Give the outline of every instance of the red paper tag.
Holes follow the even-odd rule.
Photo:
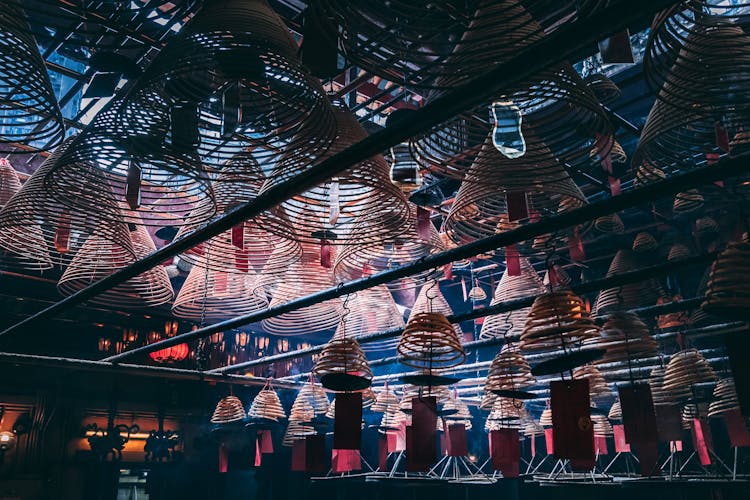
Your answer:
[[[682,452],[683,448],[683,445],[681,440],[676,440],[678,441],[670,441],[669,445],[670,447],[670,451],[673,452]]]
[[[594,449],[593,428],[590,416],[589,381],[585,379],[554,381],[550,383],[551,407],[554,433],[553,434],[555,457],[589,461],[594,459]]]
[[[260,444],[260,450],[262,454],[273,454],[274,452],[271,430],[263,430],[258,432],[258,441]]]
[[[535,457],[536,455],[536,434],[534,434],[530,436],[530,451],[531,457]]]
[[[612,196],[617,196],[621,194],[621,182],[619,178],[608,176],[608,180],[610,188],[610,192]]]
[[[554,455],[554,446],[553,429],[548,427],[545,431],[545,439],[546,453],[549,455]]]
[[[291,470],[297,472],[302,472],[306,471],[306,460],[305,456],[306,444],[306,439],[298,439],[293,442],[292,447],[292,463]]]
[[[359,450],[341,449],[332,449],[332,471],[335,473],[344,473],[357,470],[361,470],[361,458]]]
[[[232,245],[239,249],[244,249],[244,223],[240,223],[232,227],[231,232],[231,241]]]
[[[745,419],[740,412],[739,408],[723,413],[723,414],[732,447],[750,447],[750,436]]]
[[[220,473],[226,473],[228,469],[228,454],[226,449],[224,445],[220,445],[218,449],[219,456],[218,457],[218,464]]]
[[[235,252],[235,267],[241,272],[245,273],[249,271],[249,253],[247,250],[243,250],[237,249]]]
[[[359,450],[361,446],[362,399],[362,393],[338,393],[336,397],[334,425],[333,448],[337,450]]]
[[[596,138],[595,146],[601,159],[602,170],[609,174],[613,173],[611,157],[611,149],[613,142],[613,138],[608,135],[596,134],[595,138]]]
[[[597,455],[608,455],[607,440],[606,436],[595,436],[595,449]]]
[[[512,222],[528,218],[528,209],[526,197],[526,192],[508,192],[506,195],[507,208],[509,221]]]
[[[581,240],[579,228],[576,226],[572,231],[568,238],[568,244],[570,256],[570,259],[575,262],[580,262],[585,260],[586,258],[582,238]]]
[[[500,429],[490,431],[490,453],[493,470],[498,470],[507,478],[519,476],[520,448],[520,443],[517,429]]]
[[[707,421],[699,419],[693,419],[692,434],[694,447],[699,457],[701,465],[706,466],[711,465],[710,451],[712,448],[712,440],[710,427]]]
[[[331,245],[325,240],[321,240],[320,253],[320,265],[325,268],[330,269],[332,266]]]
[[[624,426],[621,424],[617,424],[613,426],[615,450],[617,453],[630,452],[631,448],[627,442],[625,437]]]
[[[406,422],[399,423],[399,430],[395,434],[396,439],[395,443],[395,451],[399,451],[398,452],[406,450]]]
[[[53,239],[54,246],[57,252],[63,254],[69,251],[70,236],[71,216],[69,212],[62,212],[59,217],[57,227],[56,227]]]
[[[260,435],[258,435],[256,441],[254,466],[257,467],[261,466],[262,461],[261,440]]]
[[[728,133],[726,128],[721,121],[717,121],[715,124],[715,133],[716,145],[721,149],[726,152],[730,152],[730,143]]]
[[[416,212],[417,236],[424,241],[430,241],[431,237],[431,227],[430,212],[422,207],[417,206]]]
[[[509,276],[518,276],[521,274],[520,269],[520,264],[519,253],[516,245],[510,245],[505,248],[506,258],[506,262],[507,272]]]
[[[468,456],[467,435],[464,424],[453,424],[448,425],[446,434],[447,436],[447,453],[449,456],[460,457]]]
[[[428,471],[431,465],[436,462],[438,454],[437,449],[436,435],[437,415],[436,398],[432,396],[422,397],[417,396],[412,398],[412,425],[406,429],[406,449],[407,457],[406,470],[410,472]]]

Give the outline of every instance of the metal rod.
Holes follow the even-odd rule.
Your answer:
[[[671,261],[638,270],[571,286],[575,293],[582,294],[642,281],[651,277],[664,274],[673,270],[696,265],[706,264],[714,260],[716,253],[710,253],[683,259]],[[484,308],[476,309],[463,314],[451,315],[446,318],[452,323],[458,323],[505,312],[509,312],[531,306],[537,295],[533,295],[512,300]],[[321,345],[295,351],[257,359],[208,371],[212,373],[224,373],[268,364],[274,362],[302,357],[320,352],[324,346]],[[686,305],[690,307],[700,304],[700,300],[688,299],[687,300],[635,309],[632,311],[643,313],[651,311],[662,314],[679,310],[683,310]],[[378,332],[357,336],[356,339],[362,344],[394,337],[402,332],[403,328],[395,328]],[[472,342],[464,345],[491,345],[495,343],[489,339]],[[384,363],[384,359],[371,362],[371,366]]]
[[[6,336],[40,320],[52,317],[62,311],[86,301],[154,267],[168,258],[176,256],[248,219],[256,216],[285,200],[330,179],[334,175],[450,118],[461,112],[487,101],[509,86],[528,79],[547,67],[564,61],[601,39],[676,2],[676,0],[621,0],[595,13],[572,22],[525,50],[519,52],[517,56],[419,109],[395,126],[377,132],[261,194],[247,204],[239,206],[230,212],[99,281],[73,294],[53,305],[0,332],[0,336]]]
[[[266,379],[233,375],[218,375],[192,370],[133,364],[116,364],[102,361],[86,360],[71,358],[0,352],[0,363],[11,365],[18,365],[88,371],[100,373],[109,373],[115,375],[152,377],[180,380],[187,380],[250,386],[262,386],[266,383]],[[297,389],[300,385],[293,383],[281,381],[278,383],[274,382],[274,387],[286,389]]]

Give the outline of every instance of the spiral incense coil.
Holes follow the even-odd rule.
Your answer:
[[[411,385],[404,386],[402,396],[398,406],[400,411],[409,413],[412,408],[412,399],[416,397],[424,397],[435,396],[438,407],[440,407],[447,403],[451,396],[447,387],[443,386],[431,386],[423,388],[423,387]]]
[[[689,257],[693,255],[693,251],[686,245],[681,243],[674,243],[670,248],[667,257],[667,261],[672,261],[684,259]]]
[[[321,379],[324,385],[329,388],[333,388],[325,383],[324,377],[340,375],[346,375],[360,379],[370,385],[373,375],[368,361],[357,340],[346,335],[345,319],[342,319],[335,334],[326,344],[321,351],[313,368],[312,372]]]
[[[130,234],[131,245],[127,252],[118,245],[96,235],[89,236],[75,253],[69,265],[58,282],[57,287],[62,295],[71,295],[81,290],[138,260],[156,251],[154,243],[144,226],[138,225]],[[156,266],[141,274],[90,299],[90,302],[115,307],[127,308],[156,307],[170,302],[175,295],[166,270],[163,266]]]
[[[574,346],[588,339],[594,339],[600,336],[599,328],[592,320],[581,298],[575,295],[569,290],[559,290],[542,295],[536,298],[528,315],[527,321],[521,336],[520,347],[522,351],[533,351],[553,349],[559,349],[563,346]]]
[[[636,172],[634,180],[634,187],[641,187],[666,179],[666,174],[662,170],[647,163],[642,164],[644,165],[639,166]]]
[[[204,170],[212,177],[224,172],[224,161],[254,147],[255,157],[260,164],[274,164],[282,154],[290,168],[301,168],[302,159],[326,150],[335,138],[335,126],[329,103],[321,86],[303,67],[297,57],[298,47],[288,28],[265,0],[217,0],[207,4],[183,29],[169,40],[128,93],[116,120],[107,130],[113,137],[130,137],[133,153],[152,153],[158,147],[214,160],[188,167],[189,171]],[[230,166],[230,172],[238,173],[236,166]],[[278,170],[275,175],[292,173]]]
[[[695,0],[674,5],[655,16],[644,56],[644,77],[654,90],[658,89],[656,101],[647,118],[634,159],[638,164],[642,158],[661,168],[682,169],[686,167],[685,159],[690,158],[689,164],[697,166],[708,164],[712,155],[716,158],[727,153],[728,142],[739,131],[748,129],[749,119],[745,109],[750,100],[750,94],[745,83],[750,67],[750,39],[742,27],[748,22],[747,13],[733,5],[705,0]]]
[[[544,429],[537,421],[532,418],[530,418],[525,421],[523,429],[524,436],[529,437],[533,439],[535,436],[544,434]]]
[[[400,362],[405,365],[415,368],[424,369],[433,369],[447,368],[459,365],[465,361],[466,354],[456,331],[443,314],[438,312],[412,314],[404,328],[397,350],[401,357]]]
[[[697,405],[693,403],[690,403],[683,406],[681,414],[682,425],[683,429],[688,430],[693,427],[693,420],[699,418],[700,414]]]
[[[608,416],[597,414],[592,414],[591,419],[593,426],[593,432],[594,436],[601,437],[608,437],[614,434],[612,426],[607,417]]]
[[[0,158],[0,209],[7,204],[11,197],[17,193],[21,188],[21,183],[18,174],[9,161],[4,158]]]
[[[709,404],[708,415],[710,417],[720,416],[721,414],[739,409],[739,401],[736,393],[734,379],[730,378],[726,378],[719,380],[713,392],[714,400]]]
[[[664,378],[663,389],[669,392],[672,401],[677,402],[688,400],[693,397],[692,386],[699,383],[716,381],[717,377],[713,369],[700,352],[695,349],[689,349],[678,352],[672,356],[666,368]]]
[[[430,255],[441,252],[447,249],[434,225],[428,221],[426,229],[430,237],[426,238],[419,234],[416,205],[409,203],[410,214],[402,229],[386,240],[366,240],[361,237],[354,238],[358,243],[350,242],[340,248],[334,266],[334,272],[337,280],[346,281],[381,272]],[[423,285],[430,275],[430,271],[426,271],[389,284],[389,288],[417,287]],[[365,220],[352,226],[351,232],[362,232],[365,237],[371,230],[371,224]],[[392,217],[389,213],[380,211],[384,221],[379,225],[386,226],[391,223],[386,220]]]
[[[622,413],[621,404],[618,398],[613,404],[610,409],[608,415],[609,420],[614,421],[622,421]],[[653,391],[652,394],[653,396]]]
[[[613,167],[618,169],[626,164],[628,159],[627,155],[617,140],[613,139],[610,149],[604,152],[609,155],[608,161],[613,165]],[[599,151],[599,147],[595,146],[590,150],[589,155],[590,161],[592,164],[592,169],[601,164],[606,158],[603,158]]]
[[[639,232],[634,239],[632,247],[633,252],[640,254],[652,253],[658,249],[658,243],[654,236],[647,232]]]
[[[586,365],[576,368],[573,372],[573,378],[581,380],[583,379],[587,379],[589,383],[589,393],[592,400],[594,400],[609,397],[612,393],[604,377],[596,366],[592,365]]]
[[[605,355],[594,364],[601,364],[615,362],[624,362],[629,360],[647,358],[657,355],[659,346],[651,335],[648,327],[635,313],[625,312],[617,312],[609,315],[601,330],[602,335],[597,343],[597,347],[605,349]]]
[[[111,243],[112,261],[120,263],[133,260],[135,256],[130,234],[122,211],[110,192],[100,187],[86,186],[98,192],[98,206],[96,210],[85,212],[72,210],[48,195],[44,185],[46,177],[60,157],[75,139],[70,137],[48,157],[26,181],[18,192],[0,210],[0,247],[19,261],[22,267],[32,270],[45,270],[57,265],[66,265],[81,245],[91,237]]]
[[[537,218],[553,215],[582,206],[586,202],[584,197],[563,166],[542,143],[535,151],[528,151],[524,156],[511,160],[502,155],[492,143],[492,136],[488,135],[485,140],[471,167],[463,180],[444,224],[446,234],[456,242],[466,243],[512,229]],[[520,244],[516,247],[523,253],[529,253],[528,244]],[[529,141],[533,140],[533,130],[527,128],[524,132]]]
[[[293,446],[295,441],[303,439],[307,436],[314,435],[316,434],[314,427],[306,425],[302,422],[290,419],[286,431],[282,440],[282,446],[289,447]]]
[[[218,402],[210,421],[213,424],[229,424],[245,421],[245,411],[241,400],[235,396],[231,395],[223,398]]]
[[[376,392],[373,404],[370,408],[371,411],[381,413],[387,412],[390,407],[398,407],[399,401],[395,394],[387,386],[381,391]]]
[[[398,405],[394,406],[389,406],[387,410],[384,412],[382,417],[380,421],[379,427],[383,429],[394,429],[399,428],[402,423],[405,423],[408,417],[405,413],[399,410]]]
[[[293,404],[289,414],[289,423],[296,422],[298,423],[303,422],[310,422],[314,420],[316,416],[320,416],[321,412],[316,415],[316,412],[309,399],[305,397],[301,397],[298,395]],[[326,399],[326,409],[322,414],[326,414],[328,407],[328,403]]]
[[[549,428],[553,426],[552,415],[552,410],[548,405],[543,411],[540,417],[539,421],[540,425],[545,428]]]
[[[498,391],[514,391],[526,388],[534,385],[535,379],[531,374],[530,366],[528,362],[520,351],[517,344],[506,344],[495,357],[492,362],[487,373],[484,390],[487,392]]]
[[[696,235],[701,236],[716,236],[720,232],[720,228],[718,222],[711,217],[706,216],[696,219],[694,228]]]
[[[648,383],[651,389],[653,402],[655,406],[661,406],[673,404],[674,399],[669,391],[664,388],[664,379],[666,371],[666,367],[657,367],[652,369],[648,379]]]
[[[691,311],[689,318],[689,324],[697,328],[705,327],[712,324],[716,324],[717,318],[701,307]],[[699,284],[695,295],[699,297],[703,296],[704,298],[706,293],[710,276],[711,266],[706,269]]]
[[[334,245],[357,244],[375,245],[394,241],[400,237],[407,228],[410,210],[402,191],[390,182],[389,168],[382,155],[376,155],[356,165],[325,183],[290,198],[281,204],[293,225],[294,231],[292,235],[280,230],[277,234],[307,243],[319,244],[322,238]],[[333,111],[337,132],[332,146],[313,159],[316,163],[325,160],[367,137],[367,133],[350,111],[337,99],[333,104]],[[308,166],[310,158],[302,158],[300,166],[294,166],[296,160],[288,161],[282,157],[261,190],[261,194],[291,177],[277,170],[295,173]],[[267,229],[273,233],[279,230],[272,225]]]
[[[263,388],[253,400],[250,408],[248,412],[248,418],[253,419],[260,419],[276,421],[286,418],[286,414],[276,392],[270,388]]]
[[[398,309],[392,295],[384,284],[357,292],[352,295],[348,303],[347,330],[352,337],[357,337],[373,333],[404,327],[403,315]],[[395,349],[399,341],[398,337],[373,342],[369,342],[360,346],[363,351],[368,352]]]
[[[301,405],[304,401],[312,407],[313,417],[316,417],[325,414],[329,405],[329,401],[326,391],[320,386],[313,383],[308,383],[300,389],[295,400],[295,404],[299,399]]]
[[[667,330],[678,328],[688,324],[689,320],[689,315],[684,311],[674,312],[656,316],[658,329]],[[683,299],[680,295],[676,295],[671,298],[665,297],[661,297],[657,299],[656,304],[659,305],[675,301],[679,301]]]
[[[635,308],[652,304],[659,296],[661,292],[659,284],[654,278],[643,281],[603,290],[598,294],[593,314],[602,314],[616,310]],[[641,266],[636,256],[630,250],[618,250],[610,264],[606,277],[611,277],[637,269]]]
[[[482,395],[479,406],[480,410],[491,410],[494,404],[497,400],[499,396],[497,394],[486,392],[485,391]]]
[[[678,194],[675,197],[673,205],[673,212],[675,215],[693,212],[702,208],[704,204],[704,198],[697,189],[692,189]]]
[[[272,297],[269,303],[269,307],[273,307],[303,296],[332,287],[335,283],[331,269],[322,265],[321,258],[322,247],[304,244],[300,260],[289,265],[286,273],[278,277],[272,277],[269,288]],[[278,335],[297,335],[330,329],[338,324],[342,311],[341,302],[338,298],[278,315],[262,321],[263,328],[268,332]],[[278,260],[284,261],[289,257],[280,249],[276,249],[269,259],[269,265],[273,265]],[[328,247],[328,251],[333,251],[332,247]]]
[[[745,278],[750,267],[750,243],[744,242],[731,242],[725,250],[719,254],[710,271],[704,301],[701,306],[704,311],[713,315],[729,315],[735,317],[747,317],[750,305],[750,284]]]
[[[602,73],[591,73],[583,79],[586,84],[600,102],[605,105],[610,105],[621,96],[621,90],[609,77]]]
[[[0,52],[0,64],[3,69],[0,79],[0,101],[4,110],[0,117],[0,152],[5,153],[26,151],[17,149],[16,144],[29,145],[34,144],[36,148],[54,149],[64,139],[64,122],[46,67],[24,12],[22,3],[18,0],[8,0],[0,13],[0,32],[3,42]]]
[[[622,234],[624,231],[624,225],[617,214],[611,214],[597,218],[594,222],[594,228],[598,231],[605,234]]]
[[[455,395],[447,401],[443,407],[443,411],[448,414],[442,419],[447,426],[455,424],[463,424],[467,431],[472,429],[472,416],[467,404],[456,395]]]
[[[520,257],[519,260],[520,274],[516,276],[509,275],[507,269],[503,273],[495,291],[490,306],[535,294],[544,292],[544,286],[539,276],[527,258]],[[484,339],[489,338],[499,338],[508,335],[519,335],[523,329],[530,306],[513,311],[505,312],[486,317],[480,332],[480,337]]]
[[[503,428],[508,429],[521,429],[523,420],[527,417],[527,413],[522,402],[518,400],[514,400],[509,398],[498,397],[493,406],[486,420],[485,429],[490,430]]]

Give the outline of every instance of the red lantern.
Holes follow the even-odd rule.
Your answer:
[[[186,359],[189,353],[189,349],[188,344],[183,343],[148,353],[152,360],[158,363],[171,363],[180,362]]]

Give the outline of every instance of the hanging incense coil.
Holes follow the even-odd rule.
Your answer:
[[[438,407],[443,407],[451,397],[450,392],[446,386],[426,386],[424,387],[412,385],[405,385],[403,391],[401,399],[399,403],[399,410],[406,413],[410,413],[412,408],[412,399],[415,397],[425,397],[434,396]]]
[[[666,367],[656,367],[651,370],[648,381],[652,394],[652,399],[655,406],[672,405],[674,400],[669,391],[664,388],[664,379],[666,371]]]
[[[370,408],[373,412],[383,413],[393,406],[398,407],[399,401],[395,394],[387,386],[381,391],[376,392],[373,404]]]
[[[675,197],[673,205],[673,212],[675,215],[680,214],[684,214],[700,210],[704,204],[704,198],[697,189],[692,189],[678,194]]]
[[[698,350],[694,349],[687,349],[674,354],[667,365],[664,377],[663,390],[667,391],[672,401],[677,402],[688,400],[693,397],[692,386],[699,383],[715,381],[717,377],[712,367]]]
[[[502,155],[494,146],[491,134],[485,140],[471,167],[463,180],[444,224],[446,234],[454,241],[463,243],[473,241],[516,228],[521,224],[582,206],[586,202],[584,197],[563,166],[543,144],[534,151],[528,151],[524,156],[511,160]],[[516,245],[522,253],[530,252],[529,243]],[[524,132],[531,141],[534,133],[528,129]]]
[[[634,180],[634,184],[635,188],[647,185],[666,179],[666,174],[662,170],[647,163],[642,164],[644,165],[639,166],[636,172]]]
[[[389,290],[383,284],[357,292],[352,295],[348,304],[349,312],[347,318],[347,330],[351,336],[355,337],[393,329],[403,328],[404,324],[403,315],[399,310]],[[398,336],[373,342],[368,342],[360,346],[364,352],[368,352],[395,349],[399,341]]]
[[[553,426],[552,415],[552,410],[548,405],[543,411],[540,417],[539,424],[545,428],[549,428]]]
[[[365,409],[372,406],[374,397],[372,394],[372,390],[369,388],[362,391],[362,408]],[[336,398],[334,398],[331,402],[325,415],[325,417],[331,419],[335,419]],[[364,419],[362,422],[362,427],[364,430],[365,424]]]
[[[270,278],[268,285],[271,296],[269,307],[274,307],[300,297],[335,286],[332,269],[323,265],[322,253],[335,251],[332,247],[325,248],[302,244],[302,258],[288,266],[286,274]],[[341,302],[338,298],[327,301],[278,315],[261,321],[265,331],[278,335],[295,335],[331,329],[338,324],[342,311]],[[276,249],[269,259],[269,265],[275,265],[278,260],[285,262],[288,257],[281,249]]]
[[[686,311],[678,311],[671,313],[663,314],[656,317],[658,329],[667,330],[678,328],[688,324],[690,318]],[[683,300],[680,295],[676,295],[671,298],[667,297],[660,297],[656,302],[657,305],[665,304],[670,302]]]
[[[618,99],[621,95],[621,90],[608,76],[602,73],[591,73],[583,79],[586,84],[596,97],[602,104],[609,105]]]
[[[480,410],[491,410],[494,404],[498,400],[498,395],[493,393],[485,392],[482,395],[479,406]]]
[[[276,422],[286,418],[286,414],[281,403],[277,393],[271,388],[268,387],[261,390],[253,400],[247,416],[250,419],[271,420]]]
[[[594,222],[594,228],[598,231],[605,234],[622,234],[624,231],[624,224],[617,214],[611,214],[597,218]]]
[[[536,298],[529,313],[528,318],[521,336],[520,347],[522,351],[534,351],[552,349],[558,349],[564,346],[574,346],[588,339],[594,339],[600,336],[599,327],[594,323],[589,314],[582,299],[574,294],[569,290],[559,290],[542,295]]]
[[[525,437],[535,438],[535,436],[544,434],[544,429],[537,421],[532,418],[530,418],[525,421],[523,429],[523,433]]]
[[[535,379],[531,374],[531,369],[529,363],[520,351],[517,344],[506,344],[495,357],[490,365],[487,374],[484,388],[486,392],[501,391],[517,391],[534,385]]]
[[[718,222],[711,217],[707,216],[696,219],[694,227],[695,234],[700,237],[712,237],[716,236],[720,232],[720,228]]]
[[[441,312],[422,312],[411,315],[403,331],[397,350],[401,357],[400,362],[410,367],[428,370],[453,367],[462,364],[465,360],[466,354],[456,331],[453,326]]]
[[[688,430],[693,427],[693,420],[699,418],[700,415],[696,404],[690,403],[683,406],[681,414],[682,426],[683,429]]]
[[[124,215],[111,193],[98,187],[98,210],[84,212],[74,211],[49,196],[44,186],[45,178],[61,155],[71,146],[75,138],[69,138],[47,158],[0,211],[0,247],[17,259],[22,267],[33,270],[45,270],[57,265],[66,265],[81,246],[91,236],[111,243],[112,260],[123,262],[134,259],[134,250]]]
[[[573,372],[573,379],[587,379],[589,383],[589,393],[592,400],[600,399],[609,397],[612,393],[604,377],[596,366],[592,365],[587,365],[576,368]]]
[[[289,414],[289,423],[296,422],[300,423],[303,422],[311,422],[318,416],[309,399],[305,397],[301,397],[298,395],[293,404]],[[328,402],[326,405],[326,409],[323,413],[327,412]]]
[[[596,303],[594,307],[594,314],[604,314],[615,310],[630,309],[652,304],[661,294],[659,283],[654,279],[648,279],[641,282],[619,286],[619,287],[602,290],[597,297]],[[610,277],[638,269],[640,265],[636,256],[630,250],[618,250],[610,264],[606,277]]]
[[[613,404],[610,409],[608,415],[609,420],[614,421],[622,421],[622,413],[621,404],[618,398]],[[653,391],[652,394],[653,396]]]
[[[650,253],[656,251],[658,248],[658,243],[654,237],[650,233],[646,232],[639,232],[634,239],[632,247],[633,252],[641,254]]]
[[[326,392],[322,387],[312,382],[309,382],[302,387],[295,398],[295,404],[299,401],[301,405],[309,405],[312,410],[312,414],[313,418],[324,415],[328,408],[329,404],[329,400]],[[290,420],[292,416],[292,412],[290,412]],[[292,410],[294,410],[294,406],[293,404]],[[297,420],[304,421],[298,418]]]
[[[303,439],[307,436],[314,435],[316,434],[315,428],[311,426],[305,425],[301,422],[290,419],[282,441],[282,446],[289,447],[293,446],[295,441]]]
[[[0,158],[0,209],[7,204],[11,197],[17,193],[21,188],[21,183],[18,174],[9,161],[5,158]]]
[[[409,217],[409,207],[402,191],[390,182],[388,165],[382,155],[376,155],[354,166],[323,184],[287,199],[281,205],[292,223],[294,230],[292,235],[273,226],[268,227],[268,231],[306,243],[319,244],[323,238],[333,245],[356,244],[372,245],[391,242],[400,237],[404,231]],[[338,99],[332,103],[337,132],[333,144],[319,155],[313,155],[314,162],[323,161],[367,137],[367,133],[350,111]],[[295,173],[308,166],[310,159],[306,157],[288,160],[282,157],[261,190],[261,194],[291,177],[283,171]]]
[[[739,401],[736,393],[734,380],[732,377],[719,380],[713,392],[714,401],[709,404],[708,415],[710,417],[720,416],[724,413],[737,410],[739,409]]]
[[[430,220],[425,223],[418,221],[418,208],[410,202],[409,207],[410,213],[402,228],[393,236],[383,241],[373,240],[364,240],[360,236],[354,239],[363,241],[357,243],[351,242],[341,247],[338,253],[334,267],[335,278],[340,281],[348,281],[384,271],[448,249]],[[430,271],[425,271],[387,285],[392,289],[402,289],[408,287],[420,287],[430,278]],[[351,232],[361,232],[365,235],[369,234],[371,224],[365,220],[351,227]],[[391,217],[386,213],[380,212],[384,218]],[[390,223],[381,223],[384,227]]]
[[[648,327],[635,313],[625,312],[617,312],[609,315],[601,330],[602,335],[596,346],[605,349],[604,355],[596,364],[616,362],[625,362],[629,360],[647,358],[657,355],[659,346],[651,335]]]
[[[719,254],[710,271],[705,294],[705,299],[701,307],[706,312],[713,315],[726,315],[734,317],[747,317],[750,305],[750,285],[745,278],[750,267],[750,244],[743,241],[730,243],[725,250]]]
[[[614,433],[612,426],[607,417],[607,416],[599,414],[591,414],[591,420],[593,427],[593,432],[594,436],[601,437],[608,437],[613,435]]]
[[[498,397],[493,406],[486,420],[485,429],[493,430],[498,428],[521,429],[523,419],[527,416],[527,414],[522,401],[502,397]]]
[[[383,412],[383,415],[378,426],[382,429],[398,429],[402,423],[405,423],[408,417],[405,413],[398,409],[398,405],[393,406],[389,406],[385,412]]]
[[[689,257],[693,255],[693,251],[686,245],[681,243],[675,243],[670,247],[667,258],[668,261],[672,261],[684,259]]]
[[[0,60],[3,70],[0,80],[0,100],[3,110],[0,119],[0,153],[28,152],[24,149],[17,149],[17,145],[34,145],[35,149],[55,149],[61,142],[65,133],[63,118],[43,59],[24,12],[24,5],[18,0],[9,0],[4,3],[0,18],[0,32],[3,42],[0,52]]]
[[[604,153],[609,155],[608,161],[609,161],[613,168],[618,169],[627,164],[628,159],[627,155],[620,144],[616,139],[612,139],[612,143],[609,150]],[[595,146],[590,150],[589,154],[590,160],[594,167],[601,164],[605,160],[599,152],[599,148]]]
[[[744,82],[749,71],[750,39],[742,27],[747,21],[747,14],[740,9],[706,0],[698,0],[671,6],[655,16],[644,56],[644,75],[651,88],[658,89],[656,101],[647,118],[634,159],[636,163],[646,160],[659,168],[684,169],[687,165],[685,159],[690,158],[689,166],[702,166],[729,152],[729,140],[742,130],[747,130],[750,121],[745,109],[750,100],[750,95]]]
[[[62,295],[71,295],[81,290],[138,260],[154,252],[156,248],[153,241],[144,226],[138,225],[129,233],[131,246],[125,251],[120,245],[95,235],[89,236],[75,253],[69,265],[59,280],[57,286]],[[170,302],[175,295],[165,267],[157,266],[88,300],[89,302],[120,308],[156,307]]]
[[[369,387],[372,381],[372,372],[368,361],[357,340],[347,335],[346,324],[347,318],[342,318],[335,334],[325,345],[319,355],[313,368],[312,373],[319,377],[323,386],[329,389],[337,391],[357,391]]]
[[[527,258],[521,257],[519,261],[520,273],[517,277],[510,275],[506,269],[503,273],[495,291],[490,306],[492,306],[519,298],[544,292],[544,286],[538,274]],[[480,338],[499,338],[508,335],[519,335],[523,329],[530,307],[520,309],[489,316],[485,318],[480,334]]]
[[[700,307],[693,310],[689,317],[689,324],[697,328],[704,327],[718,322],[716,317]],[[708,285],[708,283],[712,266],[706,269],[696,291],[696,296],[701,297],[701,296],[705,297]]]
[[[218,402],[210,421],[213,424],[229,424],[241,422],[245,421],[245,411],[241,400],[235,396],[231,395],[223,398]]]
[[[298,46],[286,25],[265,0],[218,0],[209,3],[176,35],[172,37],[147,68],[127,95],[117,119],[107,130],[116,137],[128,137],[134,153],[152,153],[156,147],[212,159],[189,170],[204,169],[210,177],[224,172],[224,162],[252,147],[259,164],[275,164],[281,151],[290,167],[300,168],[303,158],[326,150],[334,139],[335,129],[329,103],[319,82],[308,73],[297,58]],[[235,175],[239,170],[229,167]]]
[[[446,425],[459,424],[463,424],[467,431],[472,429],[472,416],[467,404],[454,394],[443,406],[443,411],[446,415],[443,419]]]

